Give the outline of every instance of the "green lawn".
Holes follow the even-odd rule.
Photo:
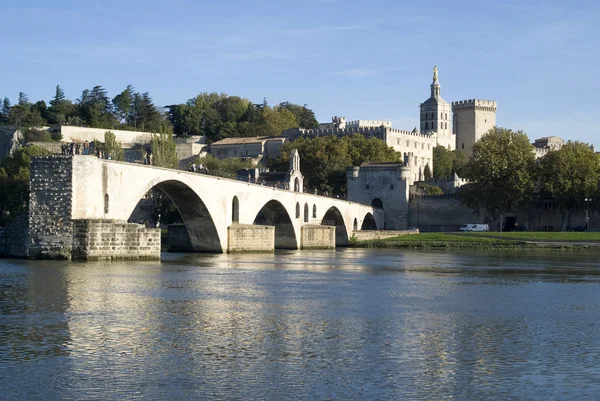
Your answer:
[[[508,239],[500,238],[491,238],[475,235],[456,235],[448,233],[443,233],[434,232],[430,233],[413,234],[389,238],[383,241],[408,242],[426,242],[430,241],[435,242],[492,242],[505,241]]]
[[[552,242],[553,241],[600,241],[600,232],[591,232],[589,233],[583,232],[502,232],[502,238],[517,240],[546,241]],[[481,238],[485,237],[490,238],[500,238],[500,232],[488,232],[486,233],[480,232],[474,233],[457,233],[453,236],[461,236],[469,238]]]

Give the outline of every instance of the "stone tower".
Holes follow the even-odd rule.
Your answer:
[[[420,104],[420,131],[423,133],[437,133],[437,145],[441,145],[450,150],[454,149],[456,144],[455,135],[451,133],[452,125],[450,121],[451,113],[451,109],[450,104],[441,97],[440,86],[438,79],[438,72],[437,67],[434,67],[433,74],[433,81],[431,85],[431,93],[430,98]]]
[[[458,101],[452,103],[453,119],[453,130],[456,137],[456,148],[465,152],[467,156],[471,156],[474,143],[490,129],[496,126],[496,112],[497,106],[495,101],[472,99],[470,100]]]

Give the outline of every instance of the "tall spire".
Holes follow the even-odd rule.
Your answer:
[[[434,66],[433,71],[433,82],[431,85],[431,96],[432,98],[436,98],[440,96],[440,85],[438,81],[438,71],[437,66]]]

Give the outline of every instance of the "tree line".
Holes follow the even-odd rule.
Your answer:
[[[537,160],[533,152],[533,148],[525,132],[496,127],[490,130],[474,145],[471,156],[464,167],[463,175],[470,183],[460,188],[458,194],[460,200],[477,214],[483,211],[489,216],[495,219],[513,208],[526,207],[547,199],[553,199],[559,210],[561,217],[561,230],[565,230],[573,212],[586,208],[585,199],[593,198],[598,205],[600,200],[600,157],[589,144],[576,141],[569,141],[560,148],[551,150]]]
[[[97,128],[143,131],[158,133],[173,133],[177,135],[205,135],[209,143],[229,137],[270,136],[279,135],[284,130],[290,128],[314,128],[318,124],[313,111],[307,107],[287,102],[270,107],[265,100],[258,105],[245,98],[215,93],[202,93],[182,104],[175,104],[164,107],[157,106],[148,92],[137,92],[132,85],[128,85],[122,92],[111,98],[104,87],[99,85],[82,91],[81,96],[75,100],[68,99],[60,85],[57,84],[53,98],[47,103],[43,100],[32,102],[25,93],[20,92],[16,103],[12,104],[8,97],[3,98],[0,108],[0,124],[23,129],[34,127],[51,126],[64,124]]]

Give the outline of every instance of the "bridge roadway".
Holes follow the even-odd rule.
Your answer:
[[[190,172],[100,159],[88,156],[73,156],[72,178],[72,219],[103,219],[128,220],[141,198],[153,188],[158,188],[171,198],[178,209],[187,229],[194,251],[223,252],[228,249],[228,227],[234,223],[267,225],[275,227],[275,248],[300,249],[301,226],[308,224],[313,225],[336,225],[336,246],[347,244],[353,230],[383,228],[383,211],[370,206],[340,199],[281,189],[230,179]]]

